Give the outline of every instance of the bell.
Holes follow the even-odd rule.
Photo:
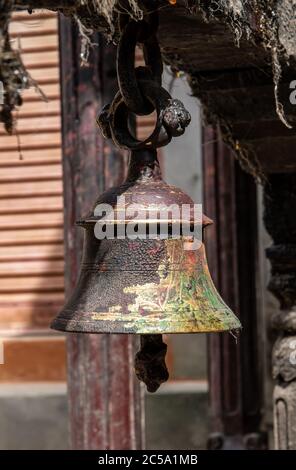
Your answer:
[[[199,243],[198,248],[194,248],[194,237],[184,233],[185,220],[164,208],[181,208],[184,204],[190,208],[189,226],[194,225],[193,214],[194,205],[192,200],[179,189],[164,182],[161,178],[156,151],[152,150],[132,151],[127,179],[121,186],[108,190],[99,197],[92,212],[83,220],[77,223],[85,229],[84,247],[79,281],[73,295],[51,325],[53,329],[69,332],[108,333],[134,333],[144,335],[176,333],[219,332],[241,328],[240,322],[219,295],[210,276],[206,259],[204,245]],[[179,238],[174,235],[173,226],[178,223],[182,227]],[[203,216],[202,228],[213,222]],[[138,216],[129,212],[130,207],[136,207]],[[149,213],[155,214],[155,219],[144,217]],[[153,225],[153,237],[146,236]],[[162,227],[168,227],[167,233],[163,234]]]

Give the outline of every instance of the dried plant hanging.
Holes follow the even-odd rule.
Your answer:
[[[31,77],[23,63],[21,56],[20,48],[12,49],[9,34],[9,22],[14,5],[14,0],[0,0],[0,79],[3,89],[3,96],[0,105],[0,121],[4,123],[4,127],[8,133],[12,133],[14,129],[14,120],[13,111],[19,107],[22,103],[22,93],[24,89],[34,86],[36,90],[40,92],[41,98],[46,99],[35,80]]]

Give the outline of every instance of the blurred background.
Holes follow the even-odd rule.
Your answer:
[[[61,153],[61,118],[58,19],[55,13],[37,11],[32,15],[16,12],[10,25],[12,38],[21,50],[24,63],[47,97],[46,103],[33,88],[24,92],[24,104],[18,112],[16,132],[10,136],[0,128],[0,337],[4,344],[4,364],[0,366],[0,449],[68,449],[67,389],[66,382],[65,337],[49,330],[48,325],[64,303],[63,191]],[[145,394],[146,420],[146,447],[152,449],[204,449],[209,435],[209,420],[207,366],[207,343],[205,335],[170,335],[165,338],[168,348],[167,362],[171,379],[154,394]],[[183,137],[176,140],[162,151],[161,160],[166,181],[183,189],[197,202],[202,201],[202,127],[201,112],[198,101],[192,98],[185,77],[174,77],[167,69],[164,76],[164,85],[174,97],[181,99],[192,115],[192,123]],[[261,329],[260,334],[265,389],[264,428],[271,431],[270,335],[266,321],[276,307],[275,302],[265,289],[269,268],[264,256],[264,248],[270,242],[263,229],[261,195],[259,190],[258,202],[259,244],[257,289]],[[149,124],[139,122],[139,136],[148,133]],[[186,153],[186,165],[183,157]]]

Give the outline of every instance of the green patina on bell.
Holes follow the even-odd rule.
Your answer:
[[[94,211],[79,223],[85,230],[84,248],[79,282],[71,298],[52,324],[52,328],[68,332],[157,334],[179,333],[219,332],[241,328],[240,322],[218,294],[210,275],[206,259],[204,246],[202,242],[197,249],[187,249],[195,241],[186,235],[176,239],[170,235],[164,240],[161,236],[161,223],[166,223],[171,227],[173,223],[178,222],[182,225],[183,220],[176,221],[173,215],[162,216],[164,207],[188,205],[193,210],[194,203],[186,194],[179,189],[165,183],[161,178],[156,152],[152,150],[132,151],[128,176],[122,185],[105,192],[96,202],[95,207],[107,204],[113,208],[113,221],[104,216],[94,215]],[[136,203],[144,212],[154,211],[159,214],[157,221],[159,229],[154,239],[131,239],[118,237],[119,223],[127,227],[131,220],[127,217],[120,221],[116,215]],[[101,226],[110,224],[114,227],[115,238],[98,240],[94,230],[97,223]],[[137,219],[138,226],[148,227],[147,218]],[[203,228],[213,222],[203,215]],[[125,203],[118,202],[119,195]]]

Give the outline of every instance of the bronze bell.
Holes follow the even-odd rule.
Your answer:
[[[127,179],[121,186],[108,190],[99,197],[94,207],[111,207],[112,211],[103,215],[93,211],[83,220],[77,223],[85,229],[84,247],[79,282],[71,298],[53,322],[51,328],[69,332],[106,333],[126,333],[149,334],[211,332],[218,332],[236,329],[242,327],[238,319],[220,297],[210,277],[203,244],[196,250],[188,250],[188,244],[192,243],[192,239],[184,236],[175,239],[169,229],[167,237],[163,237],[161,227],[166,224],[170,227],[176,222],[180,222],[182,227],[182,220],[177,221],[172,214],[163,216],[163,207],[187,204],[190,208],[190,224],[195,222],[191,219],[194,202],[181,190],[164,182],[161,177],[156,151],[152,150],[132,151]],[[143,228],[146,235],[149,226],[153,222],[156,228],[153,239],[129,239],[126,232],[131,221],[127,209],[134,203],[146,212],[157,214],[156,220],[147,222],[147,218],[136,219],[137,229]],[[98,239],[95,234],[96,230],[109,232],[113,230],[114,238]],[[213,222],[203,215],[202,223],[203,227]],[[125,218],[121,219],[119,215],[125,211]]]

